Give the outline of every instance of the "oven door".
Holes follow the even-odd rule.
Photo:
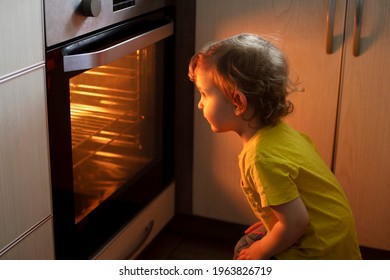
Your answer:
[[[56,259],[88,259],[165,188],[173,179],[173,71],[172,67],[173,55],[173,22],[167,18],[128,22],[47,52],[48,110],[55,238]]]

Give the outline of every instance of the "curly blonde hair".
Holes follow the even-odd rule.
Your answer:
[[[207,70],[212,71],[214,80],[218,88],[233,102],[234,92],[237,89],[243,93],[246,97],[249,105],[254,109],[254,114],[251,118],[258,117],[263,126],[275,124],[279,119],[293,111],[294,106],[286,97],[289,93],[298,89],[298,86],[290,81],[289,76],[289,69],[287,61],[284,55],[274,44],[255,34],[244,33],[216,42],[207,45],[192,57],[189,66],[189,71],[188,75],[191,81],[196,82],[196,78],[195,69],[200,66]]]

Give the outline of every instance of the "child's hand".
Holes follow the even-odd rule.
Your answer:
[[[245,234],[247,234],[252,232],[258,234],[265,234],[266,232],[266,230],[262,222],[260,221],[250,226],[250,227],[245,230]]]
[[[257,260],[261,259],[261,252],[258,247],[260,241],[256,241],[258,242],[254,242],[252,245],[245,249],[242,249],[239,254],[237,258],[237,260]]]

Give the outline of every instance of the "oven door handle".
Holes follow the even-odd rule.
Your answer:
[[[68,72],[91,69],[103,65],[105,65],[111,62],[135,51],[157,42],[173,34],[174,30],[173,23],[169,23],[147,32],[141,34],[119,43],[104,49],[93,52],[79,54],[65,55],[63,58],[64,68],[64,72]]]

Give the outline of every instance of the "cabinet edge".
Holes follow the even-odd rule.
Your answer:
[[[53,214],[51,213],[43,219],[37,223],[14,240],[10,243],[4,247],[0,249],[0,257],[4,255],[6,253],[13,248],[28,236],[31,234],[41,226],[51,219],[53,216]]]
[[[15,78],[19,77],[28,73],[36,70],[45,66],[45,62],[44,61],[40,61],[42,62],[39,62],[29,66],[13,72],[2,76],[0,76],[0,84],[4,83]]]

